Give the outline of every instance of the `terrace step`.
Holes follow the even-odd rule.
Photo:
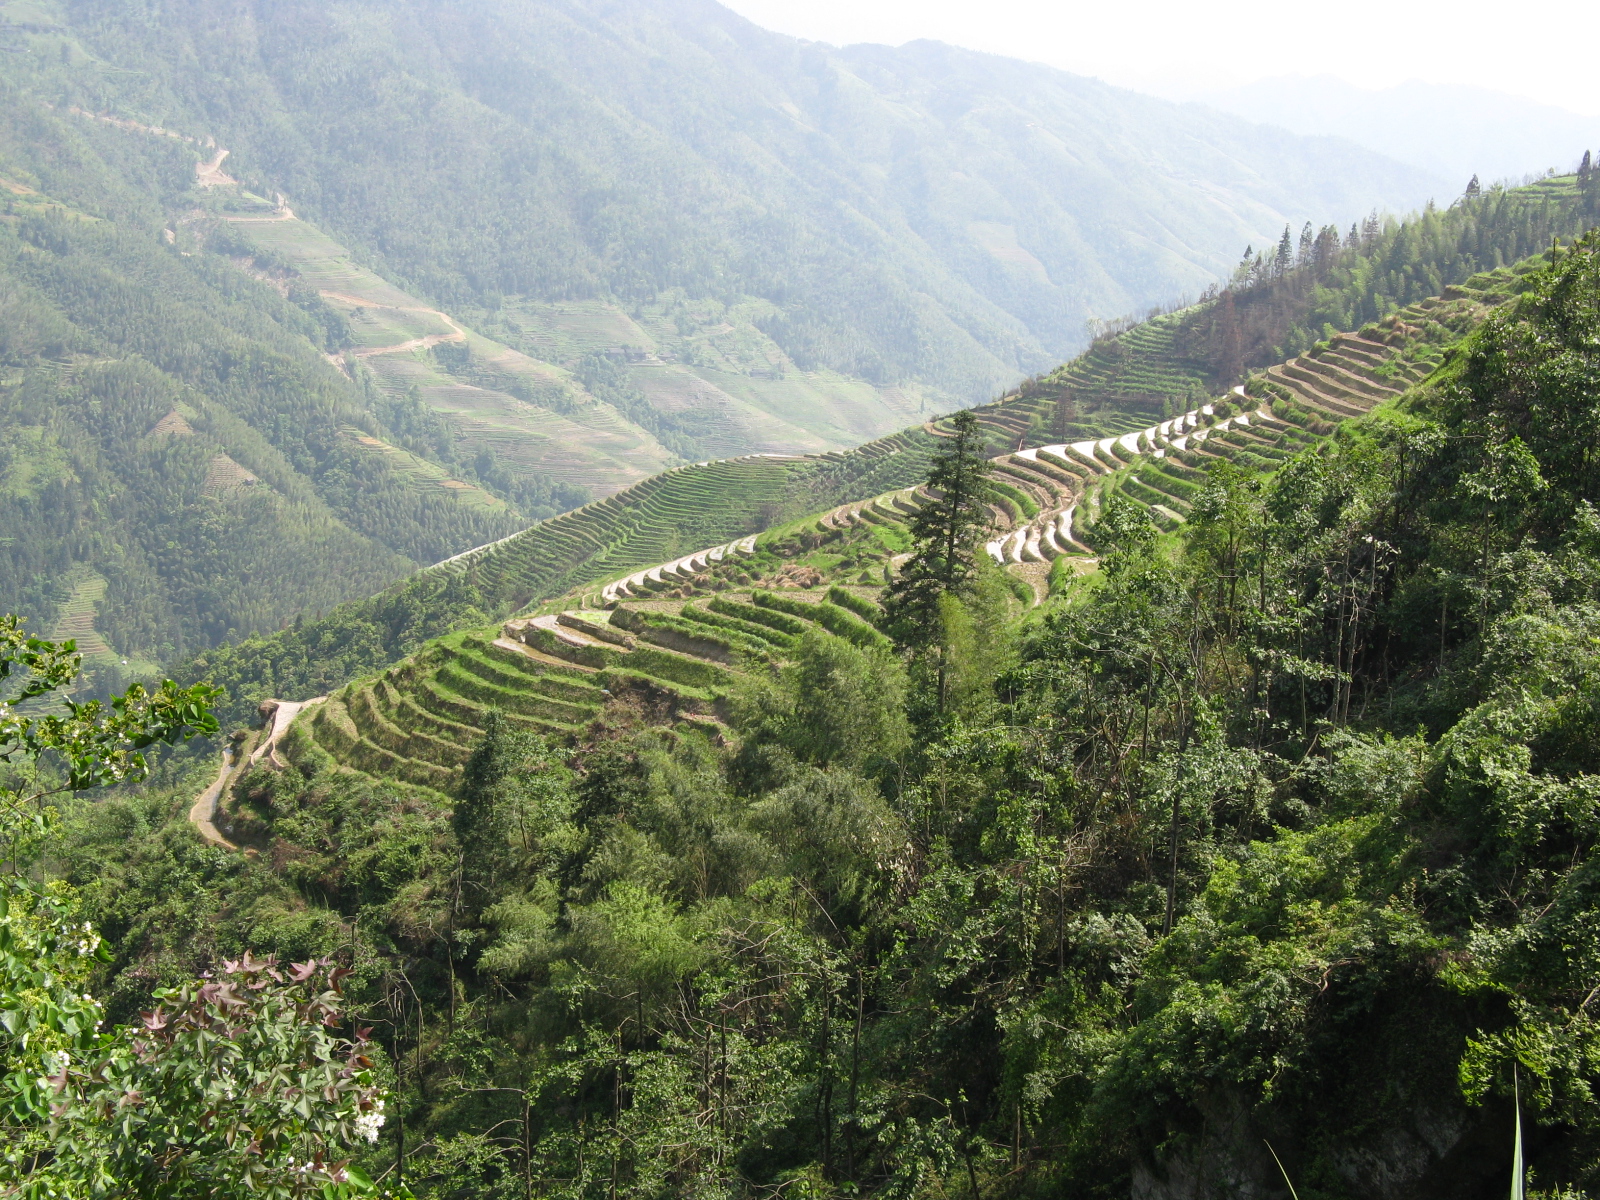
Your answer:
[[[1366,410],[1351,403],[1326,394],[1305,380],[1293,378],[1285,374],[1281,365],[1267,368],[1266,377],[1286,390],[1303,406],[1314,411],[1330,414],[1342,419],[1364,415]]]
[[[1387,382],[1377,382],[1329,360],[1305,357],[1294,360],[1294,366],[1323,377],[1336,386],[1350,393],[1353,399],[1368,398],[1374,403],[1390,398],[1401,390]]]

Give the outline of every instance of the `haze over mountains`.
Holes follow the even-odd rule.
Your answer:
[[[626,3],[392,0],[340,4],[252,3],[229,8],[183,0],[150,7],[103,3],[58,9],[75,68],[59,85],[90,104],[216,139],[233,150],[232,166],[289,195],[300,211],[432,299],[492,306],[506,297],[643,301],[680,287],[690,296],[757,297],[773,307],[751,319],[801,368],[830,367],[885,384],[912,380],[969,400],[1079,349],[1086,318],[1117,316],[1200,290],[1285,223],[1347,221],[1375,206],[1411,207],[1431,192],[1428,176],[1342,143],[1300,138],[1148,99],[1053,70],[933,44],[832,50],[764,31],[709,0],[630,0]],[[34,27],[50,7],[30,2]]]
[[[1553,168],[1559,172],[1571,171],[1586,146],[1600,139],[1600,119],[1471,84],[1438,84],[1414,80],[1383,89],[1360,88],[1330,75],[1274,77],[1220,90],[1204,90],[1184,95],[1206,105],[1303,134],[1339,136],[1436,174],[1457,190],[1475,174],[1483,181],[1515,180]]]

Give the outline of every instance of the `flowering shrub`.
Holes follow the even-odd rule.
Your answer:
[[[345,1040],[333,1032],[341,1019],[339,986],[348,971],[323,962],[304,962],[282,971],[273,959],[257,960],[247,954],[210,978],[156,994],[161,1003],[132,1027],[119,1029],[85,1062],[67,1062],[46,1083],[51,1092],[48,1130],[57,1159],[78,1175],[87,1161],[96,1164],[90,1184],[121,1194],[235,1195],[244,1190],[270,1197],[319,1194],[326,1184],[354,1184],[356,1191],[371,1190],[337,1155],[345,1145],[375,1140],[383,1122],[383,1100],[365,1053],[366,1029]]]
[[[23,637],[17,618],[0,615],[0,682],[20,667],[23,682],[9,703],[0,695],[0,835],[11,869],[0,870],[0,1197],[78,1198],[321,1197],[332,1200],[379,1192],[343,1155],[348,1147],[376,1141],[383,1124],[383,1097],[366,1054],[367,1030],[342,1038],[341,983],[349,970],[316,960],[281,968],[275,959],[245,956],[182,988],[157,991],[158,1004],[133,1026],[103,1029],[103,1009],[86,988],[93,965],[109,958],[95,930],[77,917],[67,889],[34,884],[15,870],[50,821],[49,795],[141,778],[147,770],[143,748],[218,729],[207,706],[217,691],[202,684],[183,690],[168,681],[152,695],[137,686],[106,704],[66,702],[67,715],[24,716],[15,705],[70,684],[80,665],[72,646]]]
[[[100,953],[99,939],[52,894],[32,889],[12,877],[0,881],[0,1183],[0,1196],[184,1197],[251,1194],[269,1198],[376,1194],[373,1184],[342,1157],[343,1148],[375,1141],[383,1124],[384,1099],[365,1052],[367,1030],[340,1038],[342,978],[349,973],[324,961],[295,964],[284,970],[272,958],[226,962],[214,976],[156,994],[160,1003],[133,1026],[101,1031],[101,1006],[81,988],[88,968]]]

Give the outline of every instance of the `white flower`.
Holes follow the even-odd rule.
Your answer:
[[[381,1111],[376,1109],[370,1112],[357,1115],[354,1121],[356,1133],[370,1143],[374,1143],[378,1140],[381,1129],[385,1122],[385,1118]]]

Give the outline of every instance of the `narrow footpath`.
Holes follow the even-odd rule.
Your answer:
[[[231,746],[222,751],[222,763],[215,781],[198,795],[188,814],[188,820],[207,842],[230,850],[238,850],[237,846],[221,834],[214,824],[220,798],[242,764]],[[277,752],[279,741],[299,713],[324,701],[326,696],[301,702],[269,701],[262,708],[269,723],[260,742],[252,751],[244,766],[253,765],[264,759],[273,770],[284,770],[287,765]]]
[[[215,781],[199,794],[189,812],[188,818],[190,822],[207,842],[231,850],[236,850],[237,846],[222,835],[214,826],[214,819],[221,794],[233,775],[235,758],[232,748],[223,750],[221,767]]]

